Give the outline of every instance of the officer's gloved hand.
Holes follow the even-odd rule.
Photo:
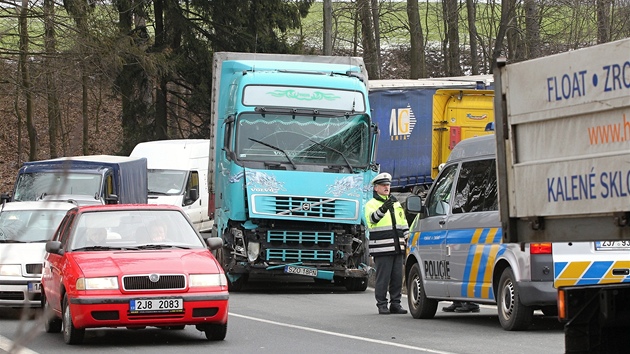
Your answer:
[[[394,201],[394,199],[390,197],[379,207],[379,209],[383,214],[387,212],[393,205]]]

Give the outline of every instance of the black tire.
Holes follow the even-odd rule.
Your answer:
[[[215,324],[205,325],[204,331],[205,337],[206,335],[207,340],[214,341],[220,341],[225,339],[227,332],[227,322],[224,324]]]
[[[421,272],[420,268],[418,264],[414,264],[411,269],[407,279],[407,293],[409,310],[413,318],[418,319],[429,319],[434,318],[438,307],[438,301],[436,300],[427,298],[423,283]]]
[[[515,331],[524,330],[528,328],[532,322],[533,318],[533,308],[521,304],[519,290],[513,272],[510,268],[506,268],[501,275],[497,292],[497,305],[498,315],[502,328],[508,331]]]
[[[238,292],[242,291],[243,287],[247,281],[248,277],[248,274],[244,274],[240,275],[240,277],[234,281],[231,281],[227,275],[226,273],[226,277],[228,278],[228,291],[231,292]]]
[[[347,291],[356,292],[362,292],[366,290],[368,286],[368,277],[361,277],[359,278],[347,278],[344,280],[344,284],[346,288]]]
[[[69,302],[67,296],[68,295],[64,295],[63,304],[63,332],[64,342],[67,344],[79,344],[83,342],[84,337],[85,333],[85,329],[79,329],[75,327],[72,320],[72,316],[70,310]]]
[[[42,315],[43,315],[45,319],[44,325],[46,333],[57,333],[61,332],[62,328],[62,319],[58,318],[50,306],[44,294],[42,294],[42,301],[41,299],[43,311]]]

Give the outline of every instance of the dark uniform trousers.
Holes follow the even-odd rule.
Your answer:
[[[389,291],[390,299],[390,303],[395,306],[399,306],[401,302],[402,291],[403,267],[403,257],[402,253],[397,255],[391,255],[373,256],[376,270],[375,296],[377,303],[377,307],[382,308],[388,308],[387,292]]]

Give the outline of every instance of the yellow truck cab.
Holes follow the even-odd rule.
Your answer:
[[[455,146],[463,139],[490,134],[493,132],[485,130],[489,123],[494,122],[494,112],[493,108],[494,90],[459,89],[438,89],[433,96],[432,149],[431,163],[432,169],[432,180],[437,176],[440,164],[444,163]]]

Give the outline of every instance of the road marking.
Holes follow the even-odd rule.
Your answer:
[[[368,342],[402,348],[430,353],[441,354],[454,354],[454,353],[429,349],[397,343],[379,340],[351,335],[338,333],[306,327],[284,323],[263,319],[237,314],[230,312],[229,315],[237,317],[270,324],[291,328],[314,332],[324,334]]]
[[[15,354],[38,354],[38,353],[27,348],[15,346],[14,342],[9,339],[5,337],[0,335],[0,348],[8,353]]]

